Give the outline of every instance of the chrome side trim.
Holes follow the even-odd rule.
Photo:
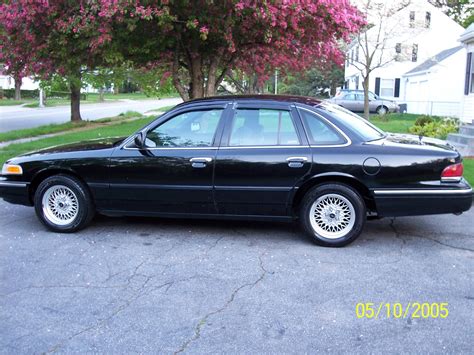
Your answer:
[[[467,194],[471,194],[473,190],[471,188],[467,189],[382,189],[373,191],[375,195],[396,195],[413,194],[420,195],[427,194],[425,195],[447,194],[460,195]]]
[[[218,148],[221,149],[226,149],[224,150],[233,149],[284,149],[289,148],[287,149],[300,148],[309,148],[309,146],[307,145],[295,145],[293,146],[277,145],[259,146],[255,145],[257,146],[223,146]]]
[[[314,144],[316,145],[310,145],[310,147],[319,148],[328,148],[345,147],[351,145],[352,143],[351,139],[337,126],[332,122],[323,116],[318,113],[308,109],[301,107],[297,107],[298,110],[304,110],[310,113],[319,117],[330,125],[340,134],[346,139],[346,143],[340,144],[326,144],[320,145]]]
[[[215,146],[209,147],[152,147],[144,149],[142,149],[131,147],[126,147],[126,146],[121,149],[128,150],[216,150],[219,148]]]
[[[0,186],[11,187],[25,187],[29,184],[28,183],[16,182],[12,182],[0,181]]]

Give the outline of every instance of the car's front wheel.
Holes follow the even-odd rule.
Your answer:
[[[378,107],[377,106],[376,113],[380,115],[384,115],[388,113],[389,109],[385,106],[382,105]]]
[[[86,186],[80,181],[72,176],[62,175],[56,175],[48,178],[40,183],[35,193],[34,198],[35,211],[41,222],[52,231],[69,233],[77,231],[87,226],[93,218],[95,211],[90,194]]]
[[[366,209],[364,201],[358,192],[352,188],[346,185],[334,183],[330,183],[317,186],[307,192],[302,202],[300,210],[300,221],[304,230],[311,236],[315,243],[322,246],[341,247],[348,244],[356,239],[360,234],[366,221]]]

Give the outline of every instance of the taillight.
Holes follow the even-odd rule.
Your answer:
[[[459,164],[455,164],[447,166],[443,171],[441,175],[441,181],[446,182],[458,182],[461,180],[463,173],[463,164],[461,163],[457,163]]]

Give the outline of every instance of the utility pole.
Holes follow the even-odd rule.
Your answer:
[[[41,108],[45,107],[44,102],[44,90],[41,88],[39,91],[39,107]]]
[[[275,87],[274,94],[277,95],[278,93],[278,70],[275,70]]]

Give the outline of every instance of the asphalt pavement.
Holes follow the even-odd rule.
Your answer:
[[[459,216],[448,215],[399,218],[368,222],[362,236],[346,248],[334,249],[315,246],[293,224],[97,217],[89,228],[75,234],[59,234],[46,231],[36,218],[32,208],[11,205],[0,201],[0,352],[7,354],[48,353],[227,353],[253,354],[260,353],[438,353],[471,353],[474,346],[474,210]],[[388,303],[400,302],[405,307],[409,302],[448,303],[449,314],[446,318],[388,317],[382,312],[376,320],[356,317],[356,305],[361,302]]]
[[[70,106],[63,106],[40,108],[30,108],[19,106],[0,106],[0,132],[4,132],[13,130],[37,127],[42,125],[63,123],[70,121]],[[178,98],[168,98],[170,99],[150,100],[123,100],[92,104],[81,104],[81,115],[84,120],[94,120],[102,118],[117,116],[121,113],[128,111],[136,111],[141,113],[167,106],[175,105],[183,101]]]

